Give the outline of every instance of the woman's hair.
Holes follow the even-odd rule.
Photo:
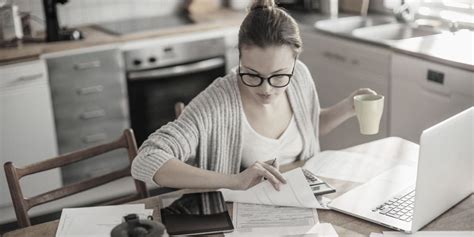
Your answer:
[[[295,20],[286,12],[282,9],[277,7],[274,0],[254,0],[253,4],[250,7],[247,15],[240,26],[238,46],[239,48],[239,52],[241,52],[243,46],[257,46],[263,48],[270,46],[275,46],[288,45],[294,50],[295,54],[299,54],[302,49],[302,42],[298,26]]]

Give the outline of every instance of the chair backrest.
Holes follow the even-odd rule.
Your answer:
[[[32,164],[22,167],[15,167],[12,162],[5,162],[4,167],[6,176],[19,226],[23,228],[31,225],[28,214],[28,210],[35,206],[56,200],[99,186],[124,177],[131,176],[130,165],[123,169],[68,185],[37,195],[33,197],[25,198],[20,187],[20,179],[25,176],[75,163],[113,150],[124,148],[128,150],[128,155],[130,164],[137,154],[137,147],[133,131],[132,129],[126,129],[123,133],[120,138],[112,142],[73,152]],[[137,199],[144,198],[149,196],[145,183],[134,179],[136,191],[136,193],[102,204],[107,205],[118,204],[128,202]]]
[[[175,109],[175,117],[178,118],[180,114],[181,114],[184,109],[185,105],[183,102],[176,102],[174,107]]]

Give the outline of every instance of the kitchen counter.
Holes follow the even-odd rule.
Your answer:
[[[397,52],[403,53],[423,58],[470,71],[474,71],[474,54],[473,56],[474,48],[474,32],[466,30],[462,30],[455,33],[447,33],[423,37],[413,38],[398,41],[391,46]]]
[[[4,48],[0,48],[0,64],[8,64],[37,59],[42,54],[86,47],[125,42],[136,40],[156,38],[162,36],[187,33],[201,31],[230,27],[234,27],[239,26],[245,16],[245,12],[241,11],[235,11],[227,9],[223,9],[207,14],[191,15],[191,17],[196,23],[194,24],[145,32],[133,34],[122,35],[118,36],[107,33],[92,26],[79,27],[80,30],[84,32],[85,36],[85,40],[75,41],[69,41],[46,43],[47,42],[35,43],[24,43],[16,47]]]
[[[444,33],[421,37],[410,38],[399,40],[383,41],[377,42],[357,37],[349,33],[343,33],[331,32],[316,28],[314,24],[318,21],[353,16],[353,15],[341,13],[336,17],[331,18],[330,16],[316,13],[310,13],[291,11],[289,12],[301,26],[306,28],[311,27],[316,31],[322,33],[349,40],[391,49],[396,52],[402,53],[458,68],[470,71],[474,71],[474,57],[473,53],[474,49],[474,32],[467,30],[462,30],[455,33],[446,32]],[[377,16],[377,14],[369,14],[369,16]]]

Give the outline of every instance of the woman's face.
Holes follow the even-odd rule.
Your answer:
[[[240,73],[247,73],[256,74],[264,78],[267,78],[275,74],[291,74],[295,61],[294,53],[291,47],[285,45],[283,46],[273,46],[262,48],[255,46],[247,47],[243,46],[241,50],[240,69]],[[272,104],[283,96],[284,97],[287,86],[279,88],[274,87],[269,84],[267,79],[259,87],[251,87],[244,84],[240,77],[239,84],[243,94],[244,93],[256,102],[263,105]]]

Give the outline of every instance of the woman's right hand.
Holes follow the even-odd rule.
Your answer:
[[[245,190],[254,186],[259,183],[265,178],[272,184],[275,189],[279,191],[281,183],[286,184],[286,180],[282,175],[277,168],[269,164],[256,161],[253,165],[252,165],[242,172],[236,175],[236,189]]]

